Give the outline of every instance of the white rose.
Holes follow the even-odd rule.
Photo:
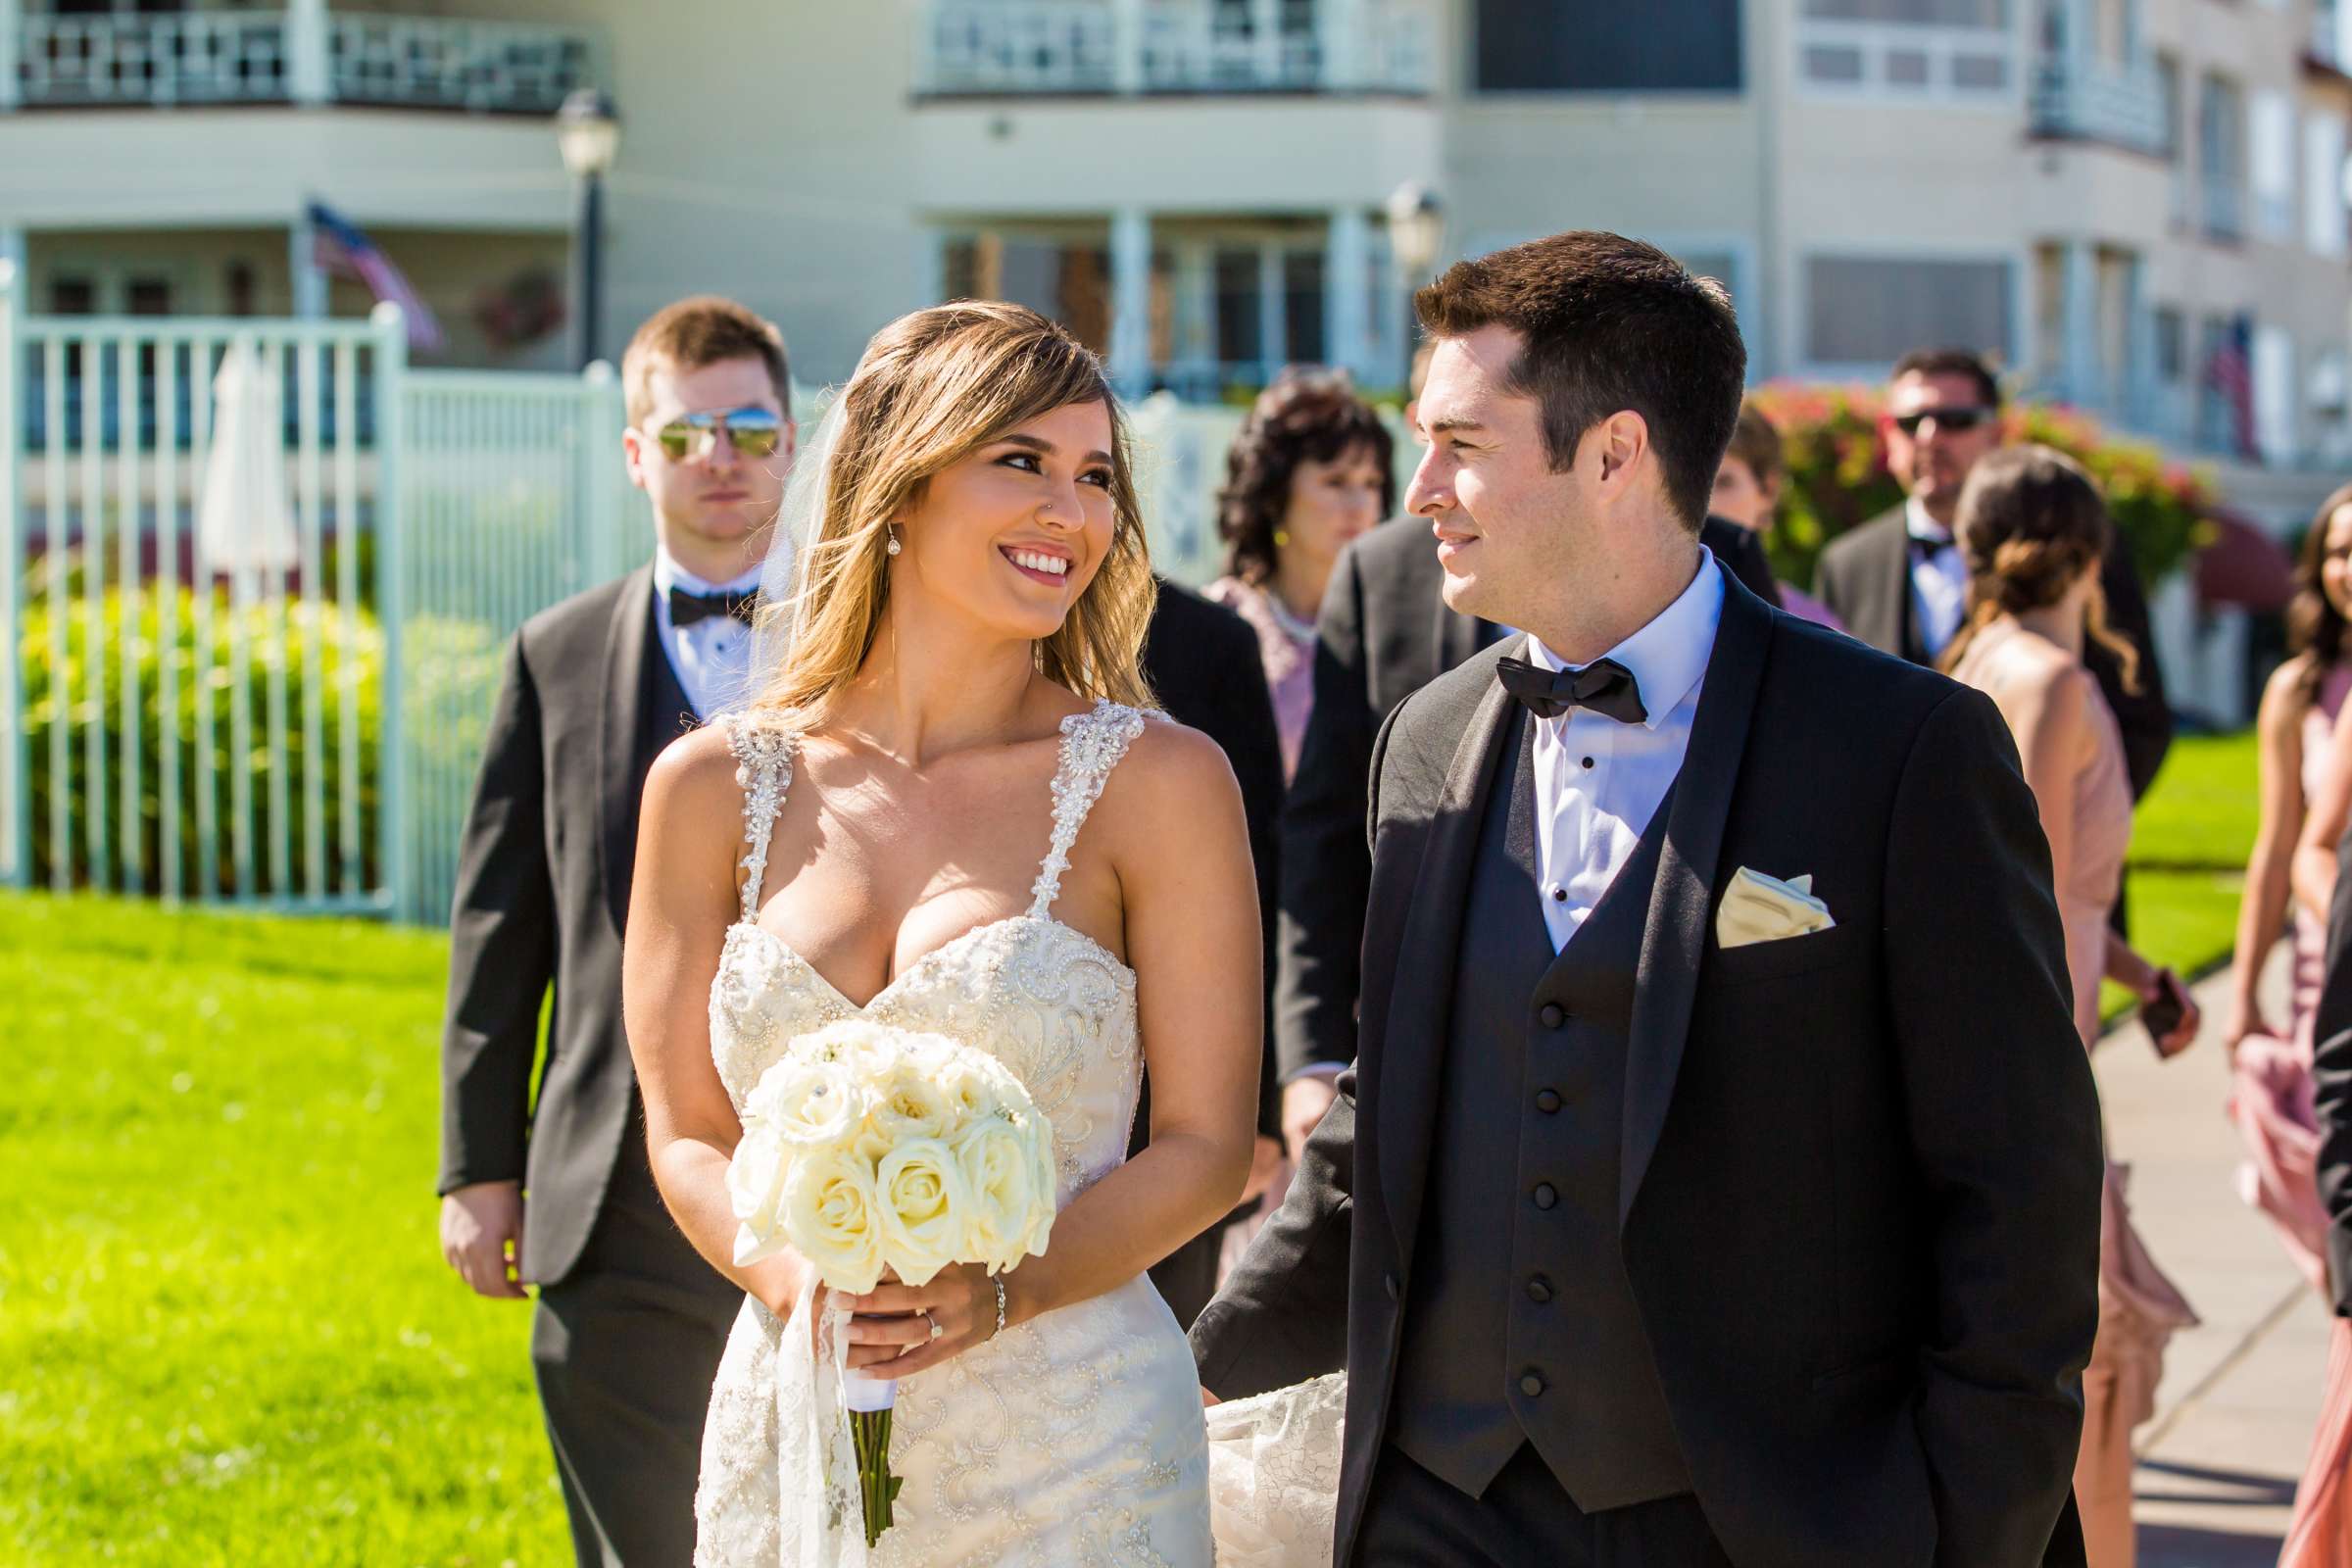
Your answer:
[[[866,1113],[868,1098],[845,1064],[802,1055],[789,1055],[768,1068],[746,1102],[746,1125],[756,1121],[769,1129],[785,1149],[794,1151],[832,1147],[845,1143],[855,1134]]]
[[[789,1163],[780,1205],[781,1225],[794,1248],[810,1263],[828,1289],[853,1294],[872,1292],[884,1268],[873,1167],[851,1150],[836,1148],[799,1151]]]
[[[957,1113],[957,1122],[954,1131],[958,1134],[978,1122],[995,1115],[1004,1107],[999,1077],[979,1065],[989,1059],[975,1052],[957,1053],[939,1075],[938,1083]]]
[[[786,1169],[785,1152],[775,1138],[762,1126],[748,1126],[730,1161],[725,1178],[733,1213],[740,1222],[732,1258],[737,1266],[747,1266],[776,1252],[786,1244],[776,1228]]]
[[[902,1060],[876,1085],[859,1143],[860,1149],[878,1163],[893,1151],[913,1141],[944,1139],[952,1133],[960,1118],[959,1108],[934,1073],[927,1073]]]
[[[1042,1252],[1054,1208],[1054,1188],[1039,1181],[1040,1169],[1031,1139],[1008,1117],[993,1116],[968,1128],[955,1146],[957,1162],[972,1197],[966,1216],[964,1247],[967,1255],[1000,1273],[1033,1252]]]
[[[942,1270],[967,1256],[965,1242],[966,1219],[972,1207],[971,1193],[953,1150],[936,1138],[914,1138],[897,1145],[879,1163],[876,1173],[879,1219],[885,1257],[903,1282],[919,1288]]]

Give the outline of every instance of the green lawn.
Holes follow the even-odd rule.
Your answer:
[[[365,924],[170,913],[137,904],[0,896],[0,1037],[10,1042],[0,1135],[8,1197],[0,1215],[0,1561],[200,1565],[538,1565],[569,1559],[559,1497],[529,1380],[526,1305],[474,1299],[445,1270],[435,1244],[436,1046],[445,943],[436,935]]]
[[[2225,961],[2232,949],[2243,869],[2257,826],[2256,752],[2251,732],[2230,735],[2183,737],[2176,742],[2154,786],[2135,813],[2128,892],[2133,946],[2151,959],[2191,976]],[[2128,995],[2112,985],[2105,994],[2110,1017],[2128,1004]]]

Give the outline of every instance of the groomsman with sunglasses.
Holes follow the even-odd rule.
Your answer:
[[[1904,505],[1846,533],[1829,546],[1820,560],[1816,592],[1854,637],[1914,663],[1934,666],[1966,616],[1966,570],[1952,533],[1960,493],[1974,463],[2000,444],[2001,398],[1995,377],[1981,359],[1963,349],[1914,350],[1895,365],[1881,428],[1889,469],[1909,494]],[[2171,742],[2173,726],[2152,643],[2148,610],[2127,538],[2117,530],[2101,571],[2108,625],[2138,650],[2139,691],[2126,691],[2115,656],[2092,642],[2083,655],[2121,727],[2134,799],[2151,784]]]
[[[693,1504],[708,1394],[742,1294],[697,1256],[664,1210],[649,1170],[639,1095],[622,1027],[620,964],[640,795],[654,757],[670,741],[738,699],[749,665],[749,613],[794,444],[785,345],[775,326],[731,301],[697,297],[666,308],[638,330],[623,358],[628,473],[651,500],[658,551],[634,572],[547,610],[521,627],[511,652],[463,843],[452,920],[452,971],[443,1044],[442,1248],[451,1267],[480,1296],[520,1300],[537,1285],[531,1356],[580,1565],[591,1568],[688,1563],[696,1541]]]

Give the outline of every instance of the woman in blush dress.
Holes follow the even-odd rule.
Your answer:
[[[2296,593],[2288,612],[2291,657],[2274,673],[2263,694],[2258,720],[2261,818],[2246,876],[2232,968],[2233,990],[2223,1037],[2234,1069],[2230,1110],[2249,1148],[2239,1175],[2240,1195],[2272,1219],[2289,1255],[2315,1288],[2326,1291],[2324,1247],[2327,1219],[2316,1188],[2311,1015],[2322,977],[2327,913],[2289,898],[2294,846],[2326,782],[2332,731],[2352,685],[2344,639],[2352,599],[2352,486],[2345,486],[2324,502],[2306,537],[2296,567]],[[2267,958],[2290,921],[2294,949],[2291,1010],[2285,1030],[2275,1029],[2262,1011],[2257,992]]]
[[[2118,652],[2131,681],[2134,660],[2124,643],[2105,628],[2098,575],[2112,526],[2096,486],[2075,462],[2045,447],[2026,446],[1998,452],[1977,463],[1959,501],[1956,534],[1970,573],[1968,614],[1944,661],[1948,672],[1991,697],[2012,728],[2048,841],[2079,1031],[2087,1051],[2100,1035],[2100,981],[2116,979],[2149,1002],[2165,994],[2170,979],[2130,949],[2108,924],[2130,839],[2132,807],[2119,728],[2082,656],[2087,637]],[[2166,1343],[2174,1332],[2196,1321],[2185,1299],[2156,1266],[2132,1227],[2124,1199],[2126,1170],[2110,1160],[2103,1199],[2099,1326],[2083,1387],[2085,1418],[2075,1482],[2090,1568],[2129,1568],[2134,1559],[2131,1433],[2151,1414]],[[2194,1004],[2162,1046],[2176,1050],[2195,1037]]]
[[[1786,479],[1786,463],[1781,436],[1769,417],[1750,400],[1742,405],[1731,443],[1720,463],[1709,504],[1710,513],[1749,530],[1763,540],[1768,538],[1777,518],[1778,506]],[[1838,617],[1815,597],[1784,581],[1778,585],[1783,610],[1839,631],[1845,630]]]
[[[1375,412],[1356,397],[1345,371],[1291,367],[1259,396],[1228,452],[1228,479],[1218,498],[1219,530],[1227,546],[1226,574],[1204,588],[1204,595],[1237,611],[1256,631],[1281,739],[1286,781],[1295,773],[1311,706],[1316,616],[1340,549],[1386,518],[1394,504],[1393,439]]]

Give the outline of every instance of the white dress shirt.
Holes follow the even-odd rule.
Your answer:
[[[1935,521],[1915,496],[1906,501],[1906,524],[1909,537],[1931,548],[1909,551],[1910,576],[1915,615],[1924,646],[1932,659],[1938,659],[1957,633],[1965,612],[1967,573],[1963,559],[1950,531]]]
[[[751,628],[731,615],[710,615],[685,628],[674,624],[668,596],[673,587],[701,597],[723,592],[744,596],[759,588],[760,567],[724,584],[712,584],[682,568],[666,551],[658,549],[653,575],[658,638],[699,718],[708,720],[721,708],[739,705],[747,695],[743,690],[749,673]]]
[[[1537,719],[1533,743],[1534,813],[1545,925],[1555,952],[1565,947],[1632,856],[1684,762],[1704,673],[1718,629],[1725,592],[1722,569],[1705,551],[1690,584],[1669,607],[1606,655],[1631,671],[1648,716],[1639,725],[1582,709],[1573,709],[1553,719]],[[1571,668],[1532,634],[1528,641],[1530,662],[1550,671]]]

